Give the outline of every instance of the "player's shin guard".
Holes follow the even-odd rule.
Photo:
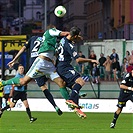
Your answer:
[[[56,104],[54,100],[52,95],[51,94],[48,89],[46,89],[42,92],[44,93],[46,97],[49,101],[54,107],[55,109],[56,105]]]
[[[72,100],[78,102],[79,96],[79,92],[82,87],[80,84],[75,84],[72,90],[72,92],[70,96],[70,100]]]
[[[76,90],[79,94],[79,92],[82,87],[80,84],[76,83],[73,88],[72,90]]]
[[[114,115],[113,121],[111,122],[116,123],[117,120],[119,116],[120,115],[115,112]]]
[[[29,117],[30,120],[32,118],[30,108],[28,108],[30,107],[26,108],[26,111]]]

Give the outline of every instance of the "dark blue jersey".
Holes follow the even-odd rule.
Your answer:
[[[133,77],[131,73],[127,73],[125,77],[126,78],[122,80],[121,84],[122,84],[129,87],[133,87]],[[133,93],[131,90],[126,90],[126,92],[132,92]],[[125,91],[123,88],[122,91]]]
[[[69,40],[65,37],[64,37],[60,40],[60,44],[58,48],[57,47],[58,51],[57,49],[58,53],[57,64],[57,67],[62,66],[66,66],[70,65],[70,64],[72,60],[72,58],[75,59],[77,59],[79,56],[76,51],[73,43],[71,43],[73,42]]]
[[[34,36],[33,36],[23,45],[27,48],[25,49],[30,49],[30,66],[32,64],[38,55],[38,51],[41,43],[42,37]]]
[[[124,89],[120,89],[120,93],[118,98],[118,102],[117,106],[120,108],[122,108],[126,106],[126,102],[129,100],[131,100],[133,103],[133,91]],[[124,80],[122,80],[121,84],[129,87],[133,87],[133,77],[131,73],[127,73],[127,75],[126,75]]]
[[[39,50],[42,39],[42,37],[34,36],[32,37],[28,40],[24,46],[27,48],[25,49],[30,49],[30,67],[34,61],[38,56],[38,50]],[[48,79],[47,80],[46,76],[41,76],[43,77],[39,77],[35,79],[39,87],[43,86],[44,84],[45,86],[45,83]]]

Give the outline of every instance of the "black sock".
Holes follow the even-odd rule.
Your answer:
[[[44,93],[46,97],[49,101],[54,107],[55,108],[57,106],[52,95],[49,91],[50,90],[46,89],[42,92]]]
[[[30,119],[32,118],[30,108],[28,108],[30,107],[26,108],[26,111]]]
[[[79,100],[79,95],[75,95],[75,98],[74,96],[73,100],[78,106]]]
[[[77,104],[79,97],[79,92],[82,87],[81,85],[77,83],[77,85],[76,83],[72,89],[72,92],[70,96],[70,100],[76,101]]]
[[[114,113],[114,118],[112,122],[115,123],[116,123],[117,120],[119,116],[120,115],[115,113],[117,112]]]
[[[9,108],[10,108],[10,105],[8,105],[3,108],[0,110],[3,112]]]

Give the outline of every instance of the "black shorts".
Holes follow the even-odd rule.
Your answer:
[[[4,97],[7,101],[8,99],[10,94],[5,94]]]
[[[35,78],[35,80],[39,87],[40,87],[46,84],[46,83],[48,79],[46,76],[42,76],[42,77]]]
[[[15,103],[20,99],[22,102],[26,100],[27,100],[27,93],[24,91],[15,91],[14,89],[13,95],[12,102]]]
[[[79,73],[78,72],[74,70],[74,69],[71,65],[69,66],[61,68],[63,67],[59,67],[57,68],[57,72],[60,76],[66,83],[66,86],[70,88],[73,88],[71,87],[75,84],[75,80],[80,77],[81,77]]]
[[[126,102],[129,100],[131,100],[133,103],[133,95],[132,97],[133,93],[132,91],[129,91],[121,89],[120,91],[120,95],[119,95],[117,107],[122,108],[126,106]]]

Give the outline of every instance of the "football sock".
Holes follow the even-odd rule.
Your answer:
[[[73,100],[78,106],[79,100],[79,95],[75,95],[75,98],[74,96]]]
[[[117,115],[115,111],[114,116],[113,122],[114,124],[117,120],[119,116],[119,115],[118,113]]]
[[[42,92],[44,93],[46,97],[49,101],[54,107],[55,109],[56,105],[56,104],[52,95],[49,91],[50,90],[46,89]]]
[[[3,81],[2,82],[3,86],[15,84],[20,84],[20,78],[16,77],[10,79],[9,80]]]
[[[79,100],[76,98],[79,98],[79,92],[82,87],[81,85],[77,83],[78,84],[75,84],[72,90],[72,92],[69,99],[75,101]],[[77,97],[77,95],[78,95],[78,96]]]
[[[60,91],[64,99],[68,100],[69,98],[69,94],[66,88],[64,87],[59,89],[61,90]]]
[[[30,119],[32,118],[30,108],[28,108],[30,107],[26,108],[26,111]]]
[[[10,108],[10,105],[8,105],[3,108],[0,110],[3,112],[9,108]]]

